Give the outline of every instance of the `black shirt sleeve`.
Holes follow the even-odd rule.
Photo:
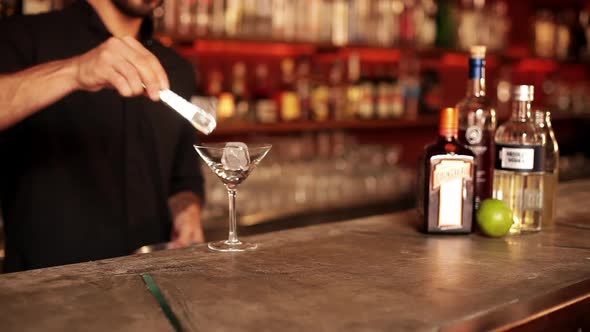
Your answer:
[[[0,20],[0,74],[6,74],[25,69],[33,65],[33,57],[34,53],[33,42],[33,37],[25,22],[25,18],[16,17]]]
[[[198,143],[196,131],[188,122],[183,128],[176,151],[170,187],[170,196],[185,191],[190,191],[195,193],[201,199],[201,203],[205,202],[204,189],[204,179],[201,172],[201,163],[193,145]]]
[[[197,130],[187,121],[183,120],[183,123],[178,144],[177,144],[175,157],[170,186],[170,196],[183,191],[190,191],[195,193],[201,199],[201,203],[205,202],[204,189],[204,179],[201,172],[201,163],[198,155],[193,146],[199,143]],[[182,86],[174,87],[171,88],[175,90],[182,96],[188,100],[196,91],[196,79],[194,69],[190,64],[186,63],[186,70],[183,71]]]

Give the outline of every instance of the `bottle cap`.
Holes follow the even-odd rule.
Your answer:
[[[534,100],[534,86],[530,85],[519,85],[514,88],[513,93],[513,99],[517,101],[529,101],[529,102]]]
[[[534,117],[533,115],[534,120],[537,125],[545,125],[550,124],[551,120],[551,112],[537,109],[533,113]]]
[[[534,120],[537,125],[544,125],[546,116],[545,111],[541,110],[535,110],[533,114],[534,114]]]
[[[474,46],[470,47],[470,57],[473,58],[485,58],[486,52],[486,46],[478,45],[476,46]]]
[[[456,136],[458,131],[458,110],[452,107],[448,107],[441,110],[440,119],[439,132],[441,136]]]

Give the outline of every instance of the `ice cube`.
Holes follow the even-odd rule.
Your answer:
[[[239,170],[247,170],[250,165],[250,159],[247,144],[240,142],[228,142],[225,146],[222,156],[221,161],[225,169],[236,171]]]

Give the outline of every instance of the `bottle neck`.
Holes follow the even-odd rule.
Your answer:
[[[483,78],[474,79],[470,79],[468,83],[467,91],[467,95],[470,96],[480,97],[485,96],[485,78],[481,77]]]
[[[439,136],[441,140],[450,141],[457,138],[458,136],[458,131],[457,129],[441,128],[439,130]]]
[[[467,89],[467,96],[473,96],[480,97],[485,96],[485,59],[479,58],[469,58],[469,79]]]
[[[515,100],[513,103],[512,115],[512,119],[514,120],[521,121],[527,121],[531,116],[531,111],[530,113],[531,106],[531,102],[529,101],[523,101]]]

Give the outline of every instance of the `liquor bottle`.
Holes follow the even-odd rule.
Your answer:
[[[386,74],[385,66],[377,66],[375,78],[374,83],[376,88],[375,91],[375,111],[377,118],[382,119],[386,119],[391,116],[389,104],[390,100],[390,87],[391,83],[389,78]]]
[[[220,122],[225,122],[235,120],[236,116],[236,110],[234,96],[228,89],[224,89],[224,91],[219,94],[218,100],[217,113],[217,117]]]
[[[353,118],[359,114],[359,107],[361,98],[360,77],[360,59],[358,53],[354,53],[349,56],[348,61],[348,85],[347,89],[346,116],[348,118]]]
[[[417,119],[419,112],[419,106],[421,93],[420,68],[420,63],[414,56],[404,56],[400,62],[400,82],[401,82],[404,100],[404,107],[405,117],[412,119]]]
[[[456,35],[455,8],[454,1],[450,0],[438,0],[438,9],[436,17],[436,33],[435,46],[442,48],[451,48],[455,46]]]
[[[281,120],[286,122],[293,121],[297,121],[301,119],[301,114],[299,98],[296,92],[294,66],[294,61],[290,58],[284,58],[281,63],[281,82],[277,97],[280,112],[281,116]]]
[[[421,165],[419,188],[420,192],[418,208],[422,221],[423,232],[431,233],[469,233],[472,229],[474,206],[474,191],[475,157],[472,151],[458,142],[457,138],[458,130],[458,116],[456,108],[443,108],[440,117],[439,137],[435,143],[426,147]]]
[[[369,66],[362,67],[361,78],[359,84],[360,97],[358,111],[357,116],[361,119],[370,119],[374,118],[375,114],[375,94],[376,88],[372,79],[372,72],[369,72]]]
[[[504,200],[513,212],[513,224],[510,230],[511,234],[540,231],[543,211],[543,200],[545,165],[545,148],[542,133],[536,128],[531,116],[531,104],[534,94],[533,86],[519,85],[513,90],[513,105],[512,116],[510,120],[498,127],[495,135],[496,155],[493,188],[494,198]]]
[[[420,5],[418,8],[418,17],[422,17],[421,22],[419,19],[419,28],[417,33],[418,45],[422,47],[432,47],[436,39],[437,32],[436,19],[437,3],[433,0],[422,0]]]
[[[218,102],[216,112],[216,116],[220,122],[228,121],[234,116],[235,106],[233,96],[231,93],[224,89],[223,78],[222,72],[218,69],[212,69],[208,74],[207,80],[206,91],[207,95],[217,98]]]
[[[418,25],[416,11],[417,13],[417,6],[415,0],[403,0],[403,10],[399,17],[399,22],[400,42],[402,45],[413,46],[415,45],[417,37],[417,31]]]
[[[209,72],[207,84],[206,89],[207,94],[210,96],[217,97],[221,94],[222,90],[222,84],[223,76],[220,70],[216,69],[214,69]]]
[[[315,67],[313,72],[319,74],[315,84],[312,90],[311,101],[311,106],[312,112],[311,117],[313,121],[319,121],[317,122],[325,121],[329,118],[330,112],[330,88],[327,83],[327,79],[320,66],[316,63]]]
[[[273,17],[272,6],[272,0],[258,0],[256,5],[257,9],[256,32],[256,36],[264,36],[268,34],[268,32],[272,30],[272,21]]]
[[[312,111],[311,110],[312,89],[310,76],[311,72],[311,65],[309,59],[302,59],[298,65],[297,70],[297,78],[296,85],[297,95],[299,96],[301,116],[302,120],[309,120],[311,116]]]
[[[197,36],[205,36],[210,35],[210,31],[212,16],[212,3],[209,1],[196,1],[196,13],[194,19],[194,31]]]
[[[242,18],[242,2],[239,0],[225,0],[224,22],[225,26],[224,28],[226,36],[231,37],[235,37],[239,35],[240,31],[240,26]]]
[[[276,102],[272,97],[272,85],[268,73],[268,68],[265,64],[260,64],[256,67],[255,74],[255,86],[253,92],[253,106],[257,122],[264,123],[274,123],[278,121],[278,114]]]
[[[492,197],[492,185],[494,162],[494,134],[496,127],[496,114],[485,94],[485,46],[474,46],[470,48],[469,71],[469,78],[466,97],[457,104],[459,112],[459,141],[470,148],[476,155],[476,165],[475,204],[476,210],[483,200]]]
[[[255,0],[242,0],[241,17],[239,31],[239,35],[246,38],[255,38],[257,13],[256,12],[256,6],[257,4]]]
[[[220,36],[224,34],[225,28],[225,17],[224,4],[224,0],[213,0],[212,11],[211,32],[213,36]],[[177,1],[175,0],[171,1],[167,0],[165,3],[170,2]]]
[[[490,27],[492,15],[485,8],[486,1],[476,0],[467,0],[462,2],[458,22],[457,32],[458,38],[458,46],[463,49],[468,50],[473,45],[490,45]]]
[[[557,27],[553,13],[548,10],[540,10],[535,14],[535,18],[533,24],[533,47],[536,55],[540,57],[553,57],[555,54],[555,44]]]
[[[231,90],[233,95],[235,106],[235,114],[236,118],[243,120],[247,118],[250,112],[249,104],[247,96],[246,85],[246,65],[242,62],[238,62],[234,64],[232,72],[233,77]]]
[[[348,44],[349,38],[348,18],[349,14],[348,15],[349,4],[347,0],[332,0],[332,10],[331,14],[326,16],[331,16],[332,20],[332,44],[336,46],[343,46]]]
[[[391,93],[390,97],[391,101],[390,106],[390,113],[393,118],[399,118],[403,116],[404,112],[404,98],[402,88],[397,77],[398,76],[392,76],[391,83]]]
[[[341,63],[337,61],[332,67],[330,71],[330,76],[329,80],[330,84],[329,90],[330,118],[338,120],[345,118],[346,87],[343,81],[343,69]]]
[[[169,35],[173,35],[176,34],[176,26],[178,19],[178,15],[176,12],[176,8],[178,4],[176,0],[172,1],[164,1],[162,4],[162,10],[164,11],[164,15],[162,18],[162,28],[164,32]]]
[[[541,132],[545,141],[545,171],[543,199],[543,215],[542,222],[543,228],[550,228],[554,226],[555,218],[555,206],[557,189],[559,174],[559,148],[551,123],[551,113],[543,111],[537,110],[534,114],[535,123],[537,127]]]
[[[351,0],[349,7],[348,23],[349,29],[349,40],[351,44],[355,45],[359,45],[366,44],[368,31],[368,26],[370,11],[369,11],[371,3],[365,0]]]
[[[196,5],[196,1],[184,0],[178,0],[176,8],[178,15],[175,28],[176,28],[175,32],[180,35],[186,36],[190,36],[193,29],[194,23],[195,25],[193,12]]]

